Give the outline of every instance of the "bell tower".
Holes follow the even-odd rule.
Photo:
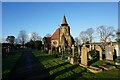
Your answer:
[[[70,27],[68,25],[65,15],[64,16],[62,20],[62,23],[60,27],[60,34],[62,37],[63,33],[65,35],[70,35]]]
[[[67,40],[70,35],[70,27],[69,27],[65,16],[64,14],[62,21],[62,23],[60,27],[60,45],[61,43],[62,39],[61,41],[63,34],[66,40]]]

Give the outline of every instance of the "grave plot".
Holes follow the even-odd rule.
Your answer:
[[[92,66],[88,66],[87,69],[91,71],[93,73],[98,73],[102,72],[102,69],[97,67]]]
[[[84,67],[88,70],[93,73],[97,73],[102,72],[102,69],[98,67],[92,66],[91,67],[90,62],[94,63],[96,60],[99,60],[99,55],[100,54],[96,53],[95,52],[97,51],[93,51],[87,52],[89,51],[85,45],[83,45],[81,53],[81,61],[80,66]],[[96,54],[97,54],[98,54],[97,56]]]
[[[112,65],[108,64],[102,64],[98,66],[102,68],[104,68],[102,69],[109,70],[116,69],[116,67]]]

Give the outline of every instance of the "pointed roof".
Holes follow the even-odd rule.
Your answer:
[[[64,16],[62,20],[62,24],[67,24],[67,21],[65,15]]]
[[[51,40],[55,39],[59,39],[60,35],[59,36],[60,30],[60,28],[58,28],[53,34],[51,37]]]

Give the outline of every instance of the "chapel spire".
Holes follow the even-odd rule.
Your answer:
[[[67,26],[68,25],[67,22],[65,15],[64,15],[62,20],[62,24],[60,25],[65,26],[63,25]]]

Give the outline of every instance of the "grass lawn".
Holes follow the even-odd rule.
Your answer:
[[[69,79],[67,80],[72,79],[77,79],[82,77],[82,75],[81,77],[82,73],[86,72],[86,69],[82,67],[81,67],[78,65],[72,65],[67,62],[64,62],[66,61],[59,59],[61,58],[55,58],[51,55],[49,55],[43,52],[38,51],[34,51],[33,53],[44,66],[49,72],[52,77],[56,80],[63,79]]]
[[[21,55],[22,54],[18,52],[12,55],[7,55],[2,58],[2,78],[4,79],[8,77],[11,71],[15,65],[17,60],[18,60]]]
[[[108,71],[104,71],[101,73],[95,74],[95,77],[98,78],[120,78],[118,74],[120,73],[120,69],[115,69],[113,70]],[[105,60],[103,60],[99,61],[101,60],[97,61],[91,65],[95,66],[99,66],[99,65],[107,63]],[[113,63],[112,65],[114,65]]]
[[[117,78],[118,76],[118,71],[119,71],[118,69],[110,71],[103,71],[102,73],[94,74],[90,72],[84,68],[78,65],[73,65],[68,62],[64,61],[66,60],[62,60],[59,58],[55,58],[51,55],[49,55],[43,52],[39,51],[34,51],[33,53],[37,58],[39,60],[40,64],[44,65],[44,66],[49,72],[52,77],[56,80],[62,80],[60,79],[64,80],[63,79],[71,80],[75,79],[80,80],[84,80],[88,79],[87,80],[91,79],[94,80],[93,78],[98,78],[97,80],[99,79],[100,80],[100,78]],[[98,61],[92,64],[93,65],[97,65],[105,63],[104,59],[103,61]]]

